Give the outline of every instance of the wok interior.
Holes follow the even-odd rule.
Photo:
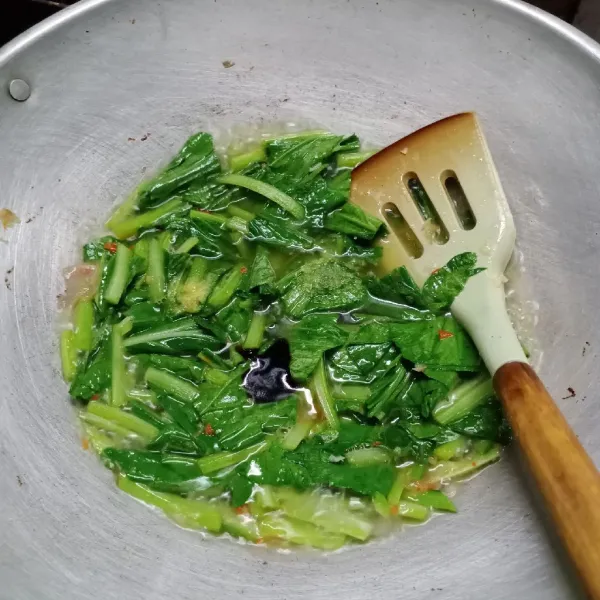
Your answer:
[[[21,217],[21,225],[2,233],[0,265],[6,279],[0,290],[0,318],[3,342],[0,348],[0,482],[2,547],[0,551],[0,596],[13,599],[161,597],[174,590],[182,600],[212,593],[224,598],[365,597],[375,592],[381,598],[418,598],[439,587],[438,598],[471,597],[567,598],[575,594],[553,551],[516,459],[502,461],[462,488],[457,497],[460,513],[371,545],[324,557],[314,552],[286,555],[185,532],[117,491],[96,458],[81,449],[73,411],[59,373],[56,340],[56,296],[63,290],[62,269],[77,260],[79,243],[97,231],[112,205],[148,173],[166,161],[190,133],[200,130],[233,135],[248,123],[308,123],[339,131],[351,130],[380,147],[441,116],[473,108],[480,115],[515,218],[524,270],[515,285],[522,296],[541,305],[535,336],[543,354],[541,373],[553,395],[561,398],[573,387],[577,395],[559,403],[592,456],[600,457],[600,415],[595,405],[598,376],[592,365],[599,346],[597,265],[600,252],[597,171],[600,124],[594,117],[599,97],[599,51],[508,2],[409,0],[394,2],[253,3],[134,0],[90,3],[63,15],[65,22],[42,38],[8,50],[0,61],[0,85],[18,76],[31,82],[32,98],[19,105],[7,95],[0,96],[0,203]]]

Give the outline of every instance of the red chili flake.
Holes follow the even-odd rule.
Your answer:
[[[440,270],[440,268],[435,268],[437,269],[433,269],[431,273],[433,275],[439,272]]]
[[[239,515],[244,514],[248,514],[249,510],[249,508],[247,504],[245,504],[241,506],[235,508],[235,512]]]
[[[454,337],[454,334],[451,332],[444,330],[439,330],[438,333],[439,339],[441,340],[449,338]]]
[[[245,274],[248,272],[247,266],[246,268],[245,266],[240,268],[240,273]]]
[[[263,539],[265,538],[260,537],[258,539],[257,537],[256,544],[263,544],[265,540]]]
[[[474,460],[472,463],[473,468],[474,467],[478,466],[477,465],[477,464]]]
[[[373,447],[377,447],[381,445],[381,442],[379,441],[374,441],[372,444]]]
[[[114,242],[106,242],[104,245],[104,249],[114,254],[117,250],[117,244]]]
[[[390,514],[394,516],[397,516],[399,512],[399,507],[398,505],[394,505],[390,507]]]
[[[91,400],[96,401],[100,399],[100,395],[98,394],[94,394],[91,398]]]
[[[215,431],[211,424],[210,423],[206,423],[204,429],[204,433],[209,436],[211,436],[215,435]]]

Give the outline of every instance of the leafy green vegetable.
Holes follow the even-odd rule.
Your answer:
[[[405,358],[417,364],[425,366],[432,370],[447,371],[478,371],[481,367],[481,360],[472,342],[465,331],[454,318],[447,316],[441,316],[431,320],[412,323],[394,324],[390,325],[391,335],[394,342],[399,348]]]
[[[106,223],[112,233],[88,242],[83,250],[84,269],[97,275],[97,282],[88,278],[70,313],[71,323],[60,335],[61,363],[89,445],[116,474],[119,488],[143,502],[158,507],[181,526],[281,545],[298,544],[331,550],[348,543],[362,543],[380,531],[379,521],[426,520],[434,510],[456,511],[454,504],[437,488],[449,479],[464,476],[499,458],[499,444],[510,441],[510,431],[476,349],[466,332],[449,314],[449,308],[471,278],[480,272],[474,253],[460,254],[432,274],[421,289],[403,266],[380,278],[382,246],[374,240],[387,234],[381,222],[350,202],[351,168],[369,156],[356,137],[317,131],[275,137],[229,153],[229,168],[217,155],[209,133],[193,134],[170,163],[131,193]],[[424,217],[434,217],[430,200],[415,188]]]
[[[475,253],[471,252],[465,252],[454,257],[443,267],[434,272],[427,280],[424,285],[422,292],[424,300],[428,308],[432,310],[440,310],[449,307],[464,288],[467,281],[473,276],[486,269],[476,267],[477,257]]]
[[[295,272],[289,274],[277,282],[277,289],[282,295],[282,299],[288,315],[292,318],[298,318],[310,312],[315,312],[323,310],[337,311],[348,310],[361,306],[366,299],[366,290],[359,276],[343,265],[332,259],[319,259],[307,263]]]
[[[334,231],[369,240],[373,239],[383,225],[380,220],[367,214],[357,205],[346,203],[340,208],[328,214],[325,218],[324,224],[325,228]]]
[[[267,249],[260,245],[257,248],[255,257],[250,271],[248,287],[252,290],[258,288],[261,293],[266,294],[270,293],[276,281],[276,274],[269,259],[269,253]]]
[[[298,381],[302,381],[308,378],[318,364],[325,351],[343,345],[347,339],[347,335],[337,324],[337,316],[333,314],[316,314],[306,316],[293,328],[290,338],[291,361],[290,370],[293,377]]]

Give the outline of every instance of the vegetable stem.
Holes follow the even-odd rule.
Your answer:
[[[144,485],[132,481],[120,474],[117,481],[118,487],[123,491],[143,502],[156,506],[161,509],[169,516],[184,527],[199,526],[213,532],[220,532],[223,522],[221,514],[216,503],[212,503],[202,500],[193,500],[181,497],[174,494],[159,492],[155,491]]]
[[[130,413],[124,411],[114,406],[110,406],[101,402],[93,401],[88,403],[87,410],[89,414],[97,416],[112,422],[118,426],[137,434],[148,442],[152,441],[159,433],[159,429],[150,423]]]
[[[240,263],[231,268],[217,283],[213,289],[207,301],[208,305],[215,309],[221,308],[227,304],[240,284],[247,269],[242,263]]]
[[[363,162],[372,156],[377,152],[375,151],[360,151],[358,152],[340,152],[336,154],[336,163],[339,168],[353,168],[359,164]]]
[[[313,376],[310,387],[312,390],[324,416],[331,428],[335,429],[339,429],[339,420],[335,408],[335,401],[329,389],[327,374],[323,358],[321,358]]]
[[[107,225],[119,239],[125,239],[136,234],[139,229],[149,227],[156,225],[159,220],[177,212],[185,206],[181,200],[174,198],[155,208],[145,212],[141,212],[120,220],[121,214],[117,215],[118,210],[107,223]]]
[[[262,145],[252,150],[244,153],[232,155],[229,158],[229,166],[232,172],[240,171],[249,165],[256,162],[262,162],[266,160],[265,148]]]
[[[270,443],[269,439],[258,443],[241,450],[233,452],[222,452],[209,455],[198,459],[197,463],[201,471],[205,475],[209,475],[225,468],[237,465],[266,450]]]
[[[155,303],[159,303],[164,299],[166,292],[165,265],[165,254],[158,238],[154,237],[149,241],[148,266],[146,274],[146,281],[148,285],[150,298]]]
[[[252,318],[246,337],[243,343],[243,348],[248,350],[251,349],[258,349],[262,345],[267,321],[267,313],[255,311]]]
[[[60,352],[63,377],[65,381],[70,382],[74,379],[77,369],[77,361],[78,363],[77,351],[75,341],[75,335],[73,331],[68,329],[61,332],[60,343]]]
[[[219,177],[218,181],[223,184],[232,185],[245,188],[264,196],[291,214],[297,219],[303,219],[305,215],[304,207],[294,199],[277,188],[271,185],[244,175],[234,174],[230,174]]]
[[[440,401],[435,407],[433,412],[433,416],[437,422],[443,425],[447,425],[463,417],[494,394],[492,380],[488,374],[482,374],[460,385],[451,392],[446,399]]]
[[[367,447],[351,450],[346,453],[346,459],[348,463],[354,466],[361,467],[391,463],[391,458],[390,454],[386,449],[378,447]]]
[[[88,352],[92,349],[93,339],[94,313],[94,308],[92,300],[81,300],[75,305],[74,312],[74,346],[77,351]]]
[[[112,348],[111,367],[112,371],[111,378],[111,403],[115,406],[121,406],[126,403],[127,399],[126,386],[126,369],[124,353],[124,349],[122,328],[120,323],[112,326]]]
[[[225,224],[228,220],[226,216],[221,214],[208,212],[209,211],[195,210],[191,210],[189,214],[190,218],[198,221],[202,221],[219,225]]]
[[[117,248],[114,260],[113,268],[106,289],[104,299],[109,303],[114,305],[118,304],[126,288],[129,277],[129,268],[132,254],[130,249],[123,244],[117,244]]]
[[[192,236],[184,241],[176,250],[175,248],[175,254],[187,254],[198,244],[199,240],[197,237]]]
[[[195,385],[188,381],[180,378],[166,370],[157,369],[153,367],[149,367],[146,372],[145,377],[146,382],[153,388],[160,392],[166,393],[186,402],[193,402],[199,399],[200,393],[199,389]]]

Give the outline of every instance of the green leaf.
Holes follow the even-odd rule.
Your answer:
[[[349,383],[359,383],[370,384],[375,380],[387,373],[398,353],[392,344],[371,344],[349,345],[334,352],[329,358],[329,365],[333,379],[340,382]]]
[[[418,308],[428,308],[426,300],[418,286],[409,273],[406,267],[402,266],[393,270],[392,272],[380,279],[371,279],[368,285],[368,289],[371,294],[377,298],[401,304],[405,303]]]
[[[357,149],[359,145],[358,139],[354,136],[345,137],[326,132],[322,133],[284,137],[267,142],[265,146],[268,164],[275,172],[284,172],[293,175],[298,183],[313,178],[322,171],[325,161],[336,152],[343,150],[347,151]]]
[[[127,476],[130,480],[147,485],[154,489],[166,491],[182,491],[193,486],[193,480],[199,478],[202,474],[195,459],[190,459],[182,456],[166,454],[158,452],[130,450],[111,448],[106,448],[102,454],[120,473]]]
[[[291,362],[290,369],[292,376],[299,381],[303,381],[307,379],[316,367],[325,351],[343,345],[348,336],[337,324],[337,314],[317,314],[304,317],[298,324],[293,327],[290,337]]]
[[[449,428],[456,432],[472,437],[496,441],[503,444],[508,444],[511,439],[511,432],[510,427],[503,414],[501,405],[495,397],[488,400],[474,409],[464,417],[448,425]]]
[[[253,484],[248,479],[237,473],[236,473],[228,480],[228,488],[231,495],[230,497],[232,506],[237,508],[245,504],[249,500],[253,490]]]
[[[248,287],[251,290],[258,288],[267,289],[271,289],[276,280],[276,275],[269,258],[269,253],[267,249],[259,245],[257,248],[256,253],[250,272]]]
[[[469,278],[486,269],[476,267],[477,261],[477,255],[472,252],[465,252],[454,257],[443,267],[439,269],[429,276],[423,287],[422,293],[426,305],[432,310],[439,310],[448,308],[464,288]]]
[[[350,203],[346,203],[340,208],[332,212],[325,217],[324,224],[325,228],[333,231],[368,240],[373,239],[383,225],[382,221],[368,214],[358,206]]]
[[[318,248],[315,240],[301,230],[298,226],[288,222],[287,220],[279,219],[269,215],[265,214],[253,219],[248,223],[247,239],[271,246],[284,248],[289,251],[292,250],[303,252],[312,252]]]
[[[289,274],[277,283],[277,289],[282,294],[282,298],[287,314],[293,318],[298,318],[310,312],[325,311],[338,311],[349,310],[360,306],[366,301],[366,290],[360,278],[352,271],[334,259],[319,259],[307,263],[296,271]]]
[[[405,358],[417,364],[425,366],[432,370],[451,371],[478,371],[481,367],[481,359],[467,333],[454,318],[447,316],[440,316],[433,320],[411,323],[391,324],[390,328],[393,339]]]
[[[140,206],[144,208],[154,206],[185,188],[189,188],[193,184],[198,186],[187,199],[202,206],[213,205],[210,201],[212,195],[211,190],[205,186],[210,180],[220,174],[221,170],[220,161],[214,150],[212,136],[202,132],[191,136],[165,170],[141,186],[138,192]]]

